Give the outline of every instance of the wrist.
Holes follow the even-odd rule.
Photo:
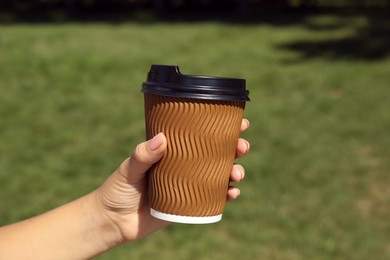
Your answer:
[[[92,205],[91,211],[93,224],[94,228],[95,235],[102,241],[100,241],[105,249],[104,251],[108,250],[117,246],[125,242],[123,238],[121,230],[117,224],[107,213],[99,198],[98,192],[97,190],[91,193],[92,194],[87,195],[91,201],[90,205]]]

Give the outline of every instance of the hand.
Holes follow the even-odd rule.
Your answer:
[[[145,237],[166,226],[171,223],[151,217],[147,196],[147,182],[146,173],[149,168],[161,158],[166,150],[167,145],[167,141],[164,135],[160,133],[148,141],[142,143],[137,146],[132,156],[123,162],[119,167],[96,192],[96,202],[102,214],[112,223],[115,228],[113,231],[118,233],[118,242],[121,243],[138,239]],[[235,164],[232,169],[231,174],[231,181],[238,182],[244,178],[244,169],[240,164]],[[249,144],[245,139],[239,138],[236,153],[236,158],[242,157],[249,152]],[[240,194],[239,189],[230,185],[227,194],[227,201],[235,200]],[[249,120],[243,119],[241,126],[241,132],[245,131],[249,126]]]

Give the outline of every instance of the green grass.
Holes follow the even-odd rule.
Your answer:
[[[180,65],[183,73],[246,78],[252,102],[247,105],[245,116],[251,120],[251,127],[244,135],[251,143],[251,153],[238,161],[246,167],[246,180],[239,184],[242,194],[238,201],[228,204],[222,221],[217,224],[201,226],[175,224],[142,241],[120,247],[96,259],[382,259],[390,258],[390,159],[390,132],[389,107],[390,59],[385,57],[371,60],[357,56],[336,56],[328,49],[321,55],[307,58],[301,50],[285,47],[300,41],[342,40],[359,33],[358,29],[369,21],[363,16],[343,18],[329,15],[308,17],[305,21],[280,26],[269,23],[238,24],[217,22],[145,23],[130,22],[118,24],[87,23],[0,25],[0,225],[14,222],[43,212],[80,196],[98,187],[104,180],[144,137],[143,98],[140,89],[151,63]],[[308,24],[327,25],[342,24],[323,30],[312,30]]]

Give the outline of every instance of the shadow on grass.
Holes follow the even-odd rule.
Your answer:
[[[298,40],[294,42],[288,43],[278,46],[279,48],[291,50],[300,53],[300,60],[316,58],[337,59],[360,60],[374,61],[386,58],[390,55],[390,20],[388,15],[381,13],[372,13],[370,14],[360,14],[360,18],[364,18],[365,23],[361,25],[353,25],[352,20],[345,24],[345,19],[337,23],[329,24],[321,26],[308,23],[306,27],[311,30],[317,31],[322,30],[331,30],[350,29],[350,33],[344,35],[326,39],[316,40]]]
[[[38,14],[33,12],[17,13],[0,13],[0,24],[36,24],[91,23],[106,23],[114,25],[128,22],[144,24],[161,23],[185,23],[218,22],[231,24],[250,25],[264,24],[276,27],[301,26],[313,32],[324,31],[348,30],[349,33],[341,37],[331,37],[319,40],[302,39],[276,46],[280,49],[287,49],[300,54],[298,59],[286,62],[296,62],[315,58],[361,60],[373,61],[387,58],[390,54],[390,18],[388,14],[389,8],[383,9],[372,9],[364,10],[311,8],[311,9],[262,9],[251,10],[243,15],[237,6],[228,6],[220,10],[211,8],[206,11],[197,8],[190,10],[186,9],[166,10],[160,12],[152,9],[140,9],[71,13],[49,10]],[[313,23],[312,17],[323,16],[329,17],[327,23]],[[353,20],[357,18],[363,19],[364,23],[355,25]]]

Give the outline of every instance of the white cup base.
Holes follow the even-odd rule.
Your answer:
[[[206,216],[202,217],[194,216],[186,216],[176,215],[160,212],[155,210],[151,208],[150,213],[153,217],[167,221],[172,222],[188,224],[205,224],[214,223],[220,221],[222,218],[222,214],[213,216]]]

